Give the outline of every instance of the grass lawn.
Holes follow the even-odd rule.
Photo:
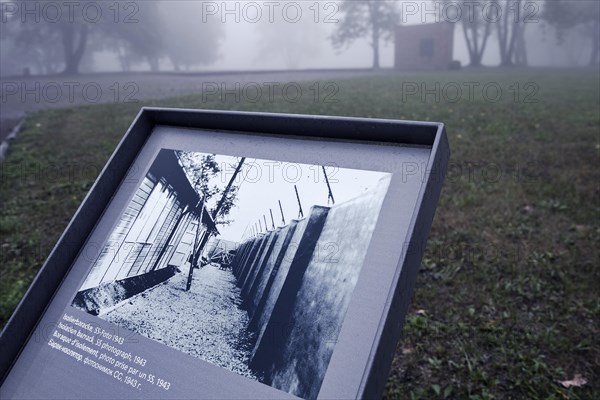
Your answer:
[[[325,101],[331,86],[315,100],[315,87],[304,86],[301,100],[294,102],[280,96],[252,102],[248,95],[240,99],[194,96],[133,104],[99,105],[32,113],[0,170],[0,237],[1,243],[0,324],[4,324],[141,105],[229,109],[441,121],[446,123],[452,151],[451,163],[421,269],[411,309],[405,324],[403,342],[399,345],[387,386],[386,397],[395,399],[442,398],[471,399],[600,399],[600,168],[600,81],[597,71],[532,69],[507,71],[491,70],[369,78],[338,81],[338,92]],[[559,383],[580,374],[588,381],[584,386],[565,388]],[[439,83],[439,100],[432,93],[422,99],[421,83],[431,90]],[[456,102],[456,86],[463,88],[462,97]],[[500,86],[503,98],[494,101]]]

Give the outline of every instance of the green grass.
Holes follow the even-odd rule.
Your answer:
[[[197,96],[147,102],[143,105],[250,110],[440,121],[446,122],[452,151],[451,163],[417,283],[413,302],[387,385],[386,396],[393,399],[445,398],[468,399],[600,399],[600,199],[600,113],[600,82],[597,72],[535,69],[508,72],[489,69],[467,75],[462,72],[369,78],[340,81],[335,103],[315,101],[307,85],[302,100],[292,103],[277,95],[275,101],[241,102],[213,100],[206,102]],[[30,114],[21,136],[2,165],[0,226],[2,259],[0,291],[0,323],[4,324],[107,159],[142,104],[98,105]],[[423,102],[418,95],[402,97],[408,81],[451,89],[449,82],[476,82],[483,85],[497,81],[504,93],[499,102],[488,102],[477,89],[474,97],[451,103],[430,95]],[[565,389],[558,383],[579,373],[589,381],[584,387]],[[523,86],[531,81],[538,90],[532,103],[523,101],[532,88]],[[518,102],[515,98],[515,82],[520,85]]]

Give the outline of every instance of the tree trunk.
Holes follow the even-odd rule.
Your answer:
[[[475,61],[476,57],[471,40],[470,38],[469,38],[467,25],[464,23],[462,23],[463,33],[469,56],[469,60],[470,66],[475,67],[479,66],[480,65],[475,65]]]
[[[225,202],[227,198],[227,194],[228,194],[231,188],[245,161],[246,157],[242,157],[236,168],[233,175],[225,189],[223,193],[219,202],[213,211],[212,216],[216,225],[216,220],[220,213]]]
[[[380,22],[379,9],[379,5],[375,2],[371,2],[370,7],[372,27],[372,36],[373,58],[373,69],[379,69],[380,67],[379,57],[380,49],[380,28],[379,24]]]
[[[505,11],[502,16],[502,20],[497,25],[497,29],[501,62],[501,66],[513,66],[513,59],[515,55],[515,48],[518,40],[521,35],[524,28],[523,22],[519,19],[515,21],[511,19],[512,14],[508,12],[509,6],[509,1],[505,1]],[[514,5],[517,10],[521,10],[521,0],[517,0]]]
[[[515,46],[515,52],[514,54],[515,64],[521,66],[527,66],[528,64],[527,49],[525,37],[524,33],[525,31],[525,25],[519,30],[519,34]]]
[[[482,63],[483,54],[487,44],[487,40],[489,36],[490,30],[489,25],[486,25],[483,35],[481,43],[480,44],[479,37],[479,32],[478,25],[475,24],[467,26],[466,24],[463,24],[463,32],[467,45],[469,56],[470,61],[469,65],[472,67],[480,67]],[[471,34],[469,37],[469,31]]]
[[[180,65],[175,59],[171,58],[171,62],[175,71],[178,72],[181,70]]]
[[[506,38],[507,40],[503,63],[504,66],[514,66],[513,59],[514,57],[516,40],[520,34],[521,28],[516,22],[512,29],[506,31]]]
[[[202,251],[212,235],[210,231],[205,231],[203,236],[199,244],[197,250],[195,247],[194,250],[193,261],[189,271],[188,279],[186,285],[186,291],[189,291],[191,287],[193,272],[194,268],[201,256]],[[244,163],[246,158],[242,157],[233,175],[225,189],[219,202],[211,214],[214,221],[216,225],[216,220],[227,197],[227,195],[232,186]],[[199,227],[202,223],[202,219],[200,216]],[[202,206],[204,209],[204,200]]]
[[[506,20],[506,15],[504,19],[496,24],[498,41],[498,46],[500,54],[500,65],[505,66],[506,64],[507,50],[506,46],[507,38],[506,39],[507,33],[506,31],[507,27],[505,26]]]
[[[592,54],[590,59],[589,66],[594,66],[598,65],[599,62],[598,57],[599,59],[599,54],[598,39],[596,39],[596,44],[595,44],[593,49],[592,50]]]
[[[81,25],[78,30],[77,25],[69,24],[62,29],[62,38],[65,61],[65,68],[62,74],[69,75],[73,75],[78,74],[81,61],[87,45],[88,29],[87,25]]]
[[[595,66],[599,63],[600,39],[600,21],[596,20],[592,29],[592,48],[591,57],[589,62],[589,66]]]
[[[379,43],[375,43],[373,46],[373,69],[378,69],[380,68],[379,59]]]
[[[152,56],[148,56],[148,63],[151,71],[154,72],[158,72],[160,68],[159,65],[159,61],[158,57]]]
[[[478,62],[478,66],[481,66],[481,61],[483,57],[484,52],[487,45],[488,39],[490,35],[491,31],[491,29],[490,24],[486,22],[486,26],[485,27],[483,41],[482,41],[480,49],[479,49],[477,58]]]
[[[478,25],[475,24],[470,26],[472,41],[474,56],[473,54],[472,66],[477,66],[478,68],[481,64],[481,58],[479,48],[479,44]]]
[[[128,72],[132,69],[131,68],[128,56],[126,50],[124,50],[122,46],[119,45],[117,49],[118,56],[122,71],[127,72]]]
[[[198,223],[196,228],[196,232],[192,250],[192,258],[189,269],[188,273],[188,277],[186,283],[186,291],[190,291],[193,277],[193,269],[197,266],[199,257],[204,246],[200,240],[200,232],[202,225],[202,217],[204,212],[208,212],[205,209],[205,198],[203,194],[200,206],[200,214],[198,218]],[[205,230],[202,234],[202,241],[207,236],[207,232]],[[198,209],[198,204],[195,208]]]

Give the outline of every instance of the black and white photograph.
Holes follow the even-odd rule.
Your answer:
[[[317,397],[367,251],[391,177],[390,173],[341,168],[334,165],[312,165],[174,150],[161,149],[103,246],[72,302],[72,306],[126,329],[213,364],[305,399]]]

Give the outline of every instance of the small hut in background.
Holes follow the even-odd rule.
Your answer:
[[[395,68],[399,70],[444,70],[449,68],[453,58],[454,28],[454,24],[444,21],[440,22],[412,25],[400,25],[396,28],[395,39]]]

